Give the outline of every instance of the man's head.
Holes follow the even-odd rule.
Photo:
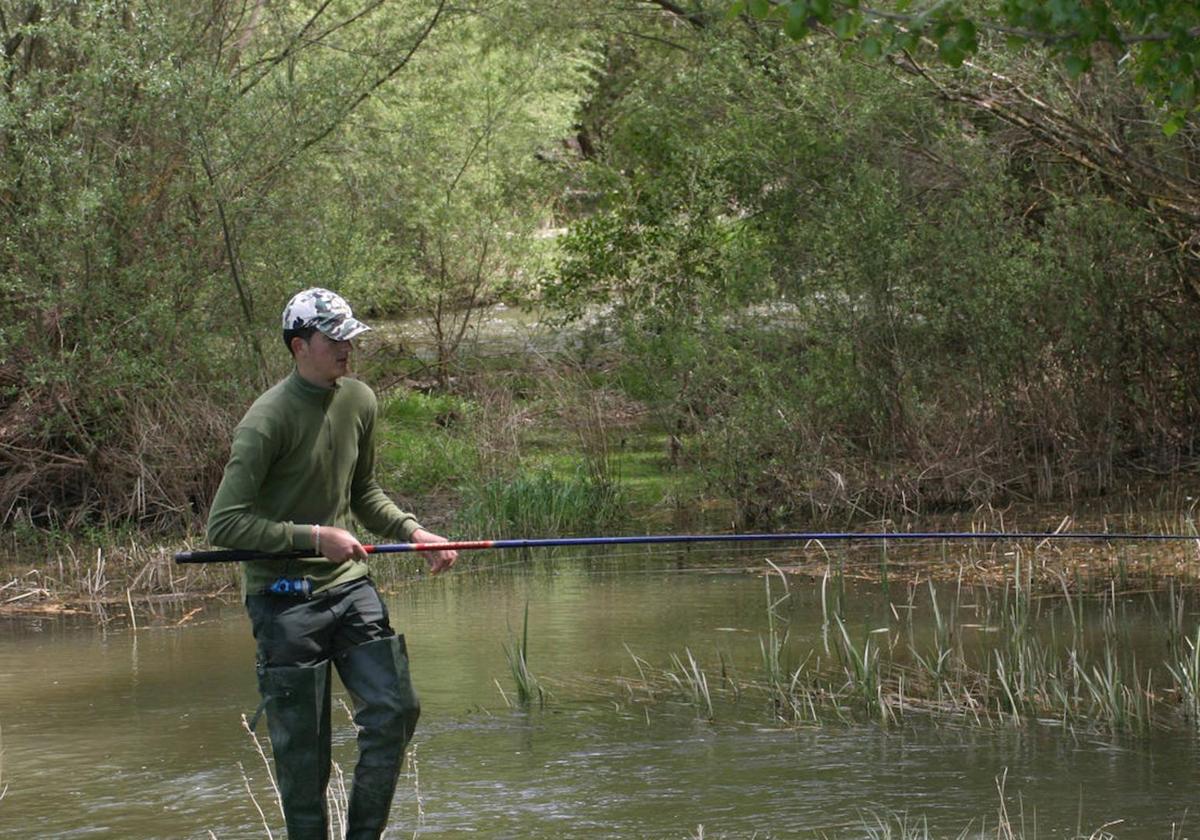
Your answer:
[[[371,328],[354,318],[350,307],[340,295],[322,288],[310,288],[295,295],[284,308],[282,321],[284,342],[295,359],[301,374],[321,384],[332,384],[337,377],[349,371],[350,340]]]

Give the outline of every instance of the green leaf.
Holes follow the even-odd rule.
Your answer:
[[[1162,130],[1164,135],[1169,138],[1176,134],[1185,124],[1185,116],[1180,112],[1175,112],[1171,114],[1163,125]]]
[[[747,4],[745,0],[736,0],[728,6],[726,13],[726,19],[731,20],[736,18],[745,12]]]
[[[854,37],[860,29],[862,24],[862,17],[855,13],[847,13],[840,16],[834,20],[833,27],[835,33],[837,37],[843,40],[847,40]]]
[[[1195,97],[1196,90],[1194,80],[1188,79],[1181,79],[1171,85],[1170,94],[1170,100],[1175,103],[1182,105],[1189,104]]]
[[[749,0],[749,10],[752,16],[758,19],[766,19],[770,13],[771,7],[769,0]]]
[[[808,3],[802,0],[791,3],[788,12],[784,27],[786,34],[794,40],[802,40],[808,32]]]
[[[895,34],[892,41],[892,48],[897,50],[912,51],[919,45],[919,35],[911,31],[904,32],[898,30]]]
[[[878,59],[883,53],[883,46],[877,37],[867,37],[860,43],[860,49],[865,56],[872,59]]]

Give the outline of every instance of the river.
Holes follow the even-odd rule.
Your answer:
[[[715,679],[722,661],[749,671],[756,665],[767,626],[763,564],[730,571],[717,550],[681,569],[677,553],[655,549],[632,556],[559,557],[526,565],[504,557],[501,572],[478,569],[398,582],[387,594],[394,624],[406,635],[423,714],[395,804],[389,837],[908,837],[994,837],[1002,808],[1022,837],[1067,838],[1102,828],[1119,838],[1181,838],[1200,835],[1200,745],[1190,729],[1138,737],[1096,736],[1047,725],[937,723],[918,716],[887,727],[865,721],[787,726],[750,702],[722,706],[710,721],[677,697],[648,701],[634,657],[660,668],[690,650]],[[196,614],[191,604],[141,615],[136,632],[121,612],[107,619],[9,617],[0,622],[0,838],[263,838],[269,836],[256,801],[276,838],[284,834],[262,760],[240,722],[257,705],[249,624],[237,603],[209,602]],[[818,646],[822,616],[819,582],[798,576],[788,602],[789,644],[801,650]],[[503,647],[518,638],[528,605],[530,668],[549,693],[543,707],[511,708],[513,686]],[[864,585],[847,600],[847,619],[859,627],[887,621],[889,598],[877,585]],[[335,707],[335,760],[350,771],[354,734],[345,713]],[[1130,616],[1143,609],[1131,595]]]

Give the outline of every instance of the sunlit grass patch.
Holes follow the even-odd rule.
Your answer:
[[[462,487],[463,505],[458,515],[457,532],[482,537],[501,535],[512,538],[573,534],[606,527],[624,519],[628,502],[617,484],[599,480],[580,468],[573,474],[564,477],[545,469],[495,477]]]
[[[471,404],[464,399],[450,395],[427,395],[416,392],[403,392],[381,401],[377,441],[378,475],[381,483],[390,490],[407,495],[425,494],[452,485],[472,472],[476,461],[474,445],[467,436],[458,434],[455,428],[470,414]]]

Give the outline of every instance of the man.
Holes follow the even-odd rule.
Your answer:
[[[377,401],[369,386],[348,377],[353,338],[368,330],[339,295],[318,287],[295,294],[283,311],[283,338],[294,359],[294,371],[255,400],[234,432],[230,456],[208,520],[208,539],[215,545],[272,552],[311,552],[311,558],[256,561],[243,565],[246,603],[257,645],[257,675],[290,839],[328,838],[325,794],[330,774],[330,662],[354,700],[359,752],[347,816],[347,840],[379,839],[385,827],[404,753],[419,715],[419,704],[410,682],[404,638],[393,631],[386,608],[368,575],[366,551],[351,531],[351,516],[375,534],[408,542],[446,542],[426,530],[387,497],[374,478]],[[435,574],[455,564],[456,551],[430,552],[430,569]]]

